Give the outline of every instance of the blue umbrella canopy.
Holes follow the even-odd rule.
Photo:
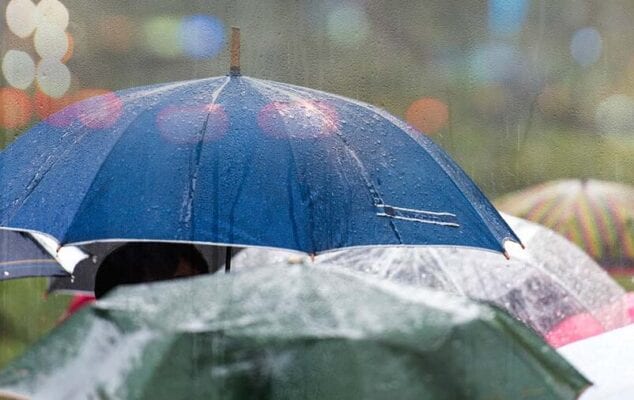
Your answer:
[[[54,258],[35,240],[27,233],[14,231],[0,230],[0,281],[17,278],[40,276],[70,276]]]
[[[54,237],[63,245],[109,240],[176,241],[285,248],[314,254],[331,249],[371,245],[459,245],[502,251],[504,240],[519,240],[476,186],[450,158],[428,138],[386,112],[373,106],[331,94],[287,84],[234,75],[135,88],[88,99],[66,108],[19,137],[0,156],[0,226],[43,232]]]

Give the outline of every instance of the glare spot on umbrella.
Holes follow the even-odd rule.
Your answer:
[[[40,56],[44,59],[50,59],[61,60],[67,52],[69,48],[69,41],[66,33],[63,29],[56,25],[48,23],[45,23],[38,26],[34,38],[35,49]]]
[[[25,89],[29,87],[35,78],[35,65],[30,55],[22,51],[14,50],[9,50],[5,55],[2,62],[2,68],[3,74],[8,83],[12,86],[19,89]]]
[[[327,31],[329,38],[339,44],[346,45],[353,45],[357,44],[365,38],[369,34],[370,26],[365,11],[358,6],[349,3],[341,5],[329,14],[327,22]]]
[[[489,3],[489,8],[488,12],[489,16],[489,28],[492,33],[503,36],[517,34],[522,28],[526,19],[528,8],[528,2],[525,0],[491,0]]]
[[[123,15],[114,15],[105,17],[98,22],[97,31],[102,45],[109,50],[119,52],[127,52],[132,46],[132,41],[134,28],[133,24],[127,16]]]
[[[449,116],[449,110],[447,105],[438,99],[432,98],[421,98],[410,105],[405,114],[407,122],[420,131],[426,133],[431,134],[435,133],[441,129],[447,124]]]
[[[35,20],[35,15],[36,5],[30,0],[11,0],[7,6],[6,11],[6,19],[9,29],[16,35],[21,38],[25,38],[31,35],[36,27]]]
[[[57,127],[67,127],[76,121],[91,129],[103,129],[111,126],[118,121],[122,114],[123,110],[123,104],[116,94],[106,89],[83,89],[58,99],[52,98],[41,92],[37,92],[34,99],[36,112],[40,118],[44,119],[49,125]],[[87,102],[78,104],[85,100]]]
[[[583,67],[587,67],[598,61],[601,55],[602,49],[602,39],[600,33],[595,28],[587,27],[578,30],[574,33],[570,45],[571,54],[574,60]]]
[[[21,90],[6,87],[4,88],[0,88],[0,127],[7,129],[14,129],[23,127],[30,122],[32,113],[32,105],[29,96]]]
[[[93,129],[103,129],[111,127],[118,121],[122,114],[123,110],[123,103],[115,93],[101,89],[89,89],[79,91],[75,97],[77,101],[83,101],[75,106],[77,116],[84,126]]]
[[[203,127],[206,127],[203,138],[205,142],[218,139],[223,136],[227,132],[229,124],[228,118],[223,106],[218,104],[203,104],[205,105],[185,106],[167,106],[159,112],[156,118],[156,122],[160,135],[170,141],[177,143],[195,143],[199,141],[202,133]]]
[[[42,59],[37,67],[37,81],[39,89],[50,97],[58,98],[64,95],[70,86],[71,76],[69,69],[61,62],[55,59]]]
[[[43,25],[50,24],[54,25],[63,30],[67,28],[69,21],[69,13],[66,7],[58,0],[41,0],[37,6],[35,12],[35,22],[38,27]]]
[[[225,40],[224,33],[224,25],[221,20],[213,16],[201,15],[193,15],[184,18],[181,25],[180,33],[183,49],[187,56],[196,59],[202,59],[211,58],[215,56],[220,52],[224,45]]]
[[[145,21],[143,25],[143,30],[145,45],[149,51],[158,56],[167,58],[172,57],[177,57],[182,55],[182,50],[180,37],[181,27],[181,18],[166,16],[160,16],[158,17],[153,17]]]
[[[617,94],[604,99],[599,105],[596,110],[595,119],[597,126],[602,133],[609,134],[634,134],[634,99],[626,95],[621,94]]]
[[[279,102],[272,102],[263,107],[258,114],[257,120],[260,128],[267,134],[276,138],[285,138],[289,137],[306,139],[317,138],[330,135],[337,131],[340,122],[337,111],[332,106],[325,102],[321,101],[315,101],[301,100],[303,101]]]

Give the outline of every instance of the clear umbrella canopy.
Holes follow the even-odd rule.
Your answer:
[[[566,239],[544,227],[518,218],[506,216],[507,221],[526,246],[526,251],[519,248],[511,249],[511,258],[507,260],[498,254],[463,248],[418,248],[396,247],[362,248],[329,253],[312,259],[292,253],[262,249],[247,249],[235,255],[231,267],[239,270],[274,262],[320,266],[330,268],[345,268],[372,274],[394,281],[411,285],[436,288],[493,303],[503,308],[547,338],[551,344],[559,345],[629,323],[622,289],[586,254]]]

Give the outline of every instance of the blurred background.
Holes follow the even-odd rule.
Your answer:
[[[374,104],[405,120],[442,146],[466,171],[491,199],[536,183],[562,178],[590,178],[634,184],[634,2],[627,0],[416,0],[387,1],[281,0],[235,1],[99,0],[0,0],[2,76],[0,87],[0,149],[26,129],[67,105],[93,95],[135,86],[227,74],[229,59],[227,44],[230,26],[240,26],[242,35],[242,72],[246,75],[320,89]],[[68,300],[60,296],[41,302],[46,283],[41,280],[0,283],[0,366],[56,322]]]

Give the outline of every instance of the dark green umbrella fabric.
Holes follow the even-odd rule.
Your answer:
[[[231,275],[216,275],[116,289],[112,294],[74,316],[0,373],[1,393],[44,399],[425,399],[573,399],[589,383],[533,332],[499,310],[444,293],[403,287],[344,272],[274,266]]]

